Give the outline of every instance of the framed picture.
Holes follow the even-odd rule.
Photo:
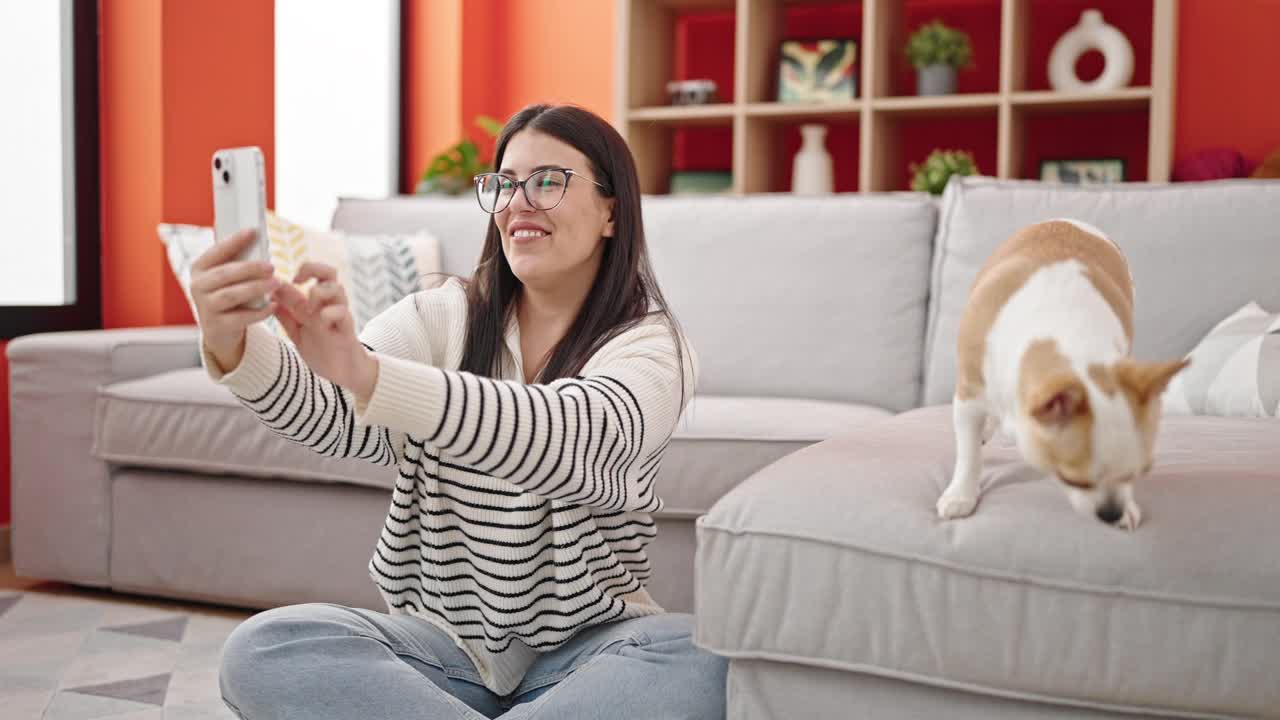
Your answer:
[[[672,171],[670,178],[669,194],[673,195],[696,194],[717,194],[730,192],[732,185],[732,173],[728,170],[714,170],[712,171]]]
[[[778,83],[778,101],[785,103],[805,103],[850,100],[856,96],[857,42],[848,38],[806,41],[790,40],[781,42]]]
[[[1121,158],[1090,158],[1088,159],[1070,159],[1042,160],[1040,164],[1040,180],[1068,184],[1101,184],[1125,181],[1125,160]]]

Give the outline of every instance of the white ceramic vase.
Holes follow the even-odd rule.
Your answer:
[[[1134,54],[1131,44],[1120,30],[1104,21],[1101,12],[1095,8],[1083,11],[1079,23],[1061,37],[1054,46],[1049,59],[1049,79],[1053,90],[1073,92],[1100,92],[1118,89],[1126,86],[1132,78],[1134,67]],[[1099,50],[1105,57],[1105,68],[1099,77],[1087,83],[1080,80],[1075,71],[1075,65],[1080,55],[1089,50]]]
[[[794,159],[792,179],[792,193],[802,195],[828,194],[833,192],[833,172],[832,159],[825,147],[826,126],[821,124],[806,124],[801,126],[802,144]]]

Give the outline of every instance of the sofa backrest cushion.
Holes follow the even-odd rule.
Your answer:
[[[920,396],[931,245],[936,221],[936,203],[925,194],[895,193],[879,195],[702,197],[645,196],[643,206],[646,235],[658,281],[700,359],[700,393],[801,398],[862,403],[897,411],[916,406]],[[443,270],[468,275],[478,258],[487,218],[470,198],[402,197],[382,200],[342,199],[332,222],[336,228],[365,232],[401,232],[425,227],[440,239]]]

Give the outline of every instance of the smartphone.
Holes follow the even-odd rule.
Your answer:
[[[236,259],[247,261],[270,261],[269,242],[266,217],[265,157],[258,146],[219,149],[213,153],[211,164],[214,201],[214,222],[215,240],[220,241],[246,228],[257,229],[256,241]],[[264,307],[268,301],[265,296],[247,304],[249,308],[258,309]]]

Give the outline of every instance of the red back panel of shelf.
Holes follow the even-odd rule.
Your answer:
[[[732,102],[734,89],[734,36],[735,16],[733,12],[718,11],[681,14],[676,21],[673,72],[676,80],[699,79],[710,79],[716,82],[720,102]],[[674,131],[672,170],[730,170],[732,162],[732,126],[727,124],[723,126],[681,128]]]

